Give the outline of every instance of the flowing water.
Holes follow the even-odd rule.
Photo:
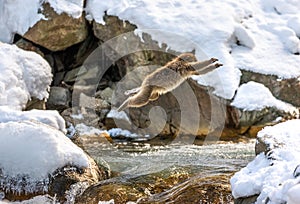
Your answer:
[[[174,166],[189,167],[194,172],[200,172],[207,175],[213,175],[218,173],[235,172],[242,168],[254,158],[254,140],[247,143],[237,143],[217,144],[205,145],[201,146],[195,145],[180,145],[158,146],[151,146],[147,144],[134,143],[126,144],[117,147],[110,145],[99,143],[84,144],[87,151],[94,159],[99,160],[104,159],[108,164],[113,172],[118,172],[120,175],[133,176],[143,175],[161,171],[170,167]]]
[[[148,189],[147,181],[154,186],[148,196],[138,199],[137,203],[200,203],[230,203],[234,202],[230,191],[229,179],[231,175],[249,163],[254,157],[254,147],[255,145],[254,140],[247,143],[230,143],[203,145],[204,146],[194,145],[179,145],[153,146],[149,144],[141,143],[121,143],[115,146],[96,142],[87,142],[84,146],[85,150],[97,161],[102,164],[106,161],[114,174],[113,178],[106,181],[100,182],[98,191],[103,192],[103,186],[112,184],[113,183],[131,185],[135,188],[139,185],[139,188]],[[164,183],[174,183],[171,187],[158,185],[153,177],[162,179]],[[163,190],[156,192],[156,185]],[[108,193],[116,190],[112,186]],[[181,176],[185,177],[183,180],[177,179]],[[170,182],[169,177],[176,179]],[[117,200],[116,203],[124,203]],[[115,198],[114,195],[108,198]],[[120,186],[116,188],[120,191]]]

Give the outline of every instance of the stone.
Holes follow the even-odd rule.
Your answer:
[[[30,42],[25,39],[22,38],[15,43],[19,48],[20,48],[24,50],[31,51],[35,52],[43,57],[44,57],[44,54],[37,46],[33,45],[34,44]]]
[[[61,87],[51,87],[50,90],[49,98],[47,102],[47,108],[50,109],[59,110],[63,110],[69,107],[70,105],[71,100],[71,96],[70,92],[67,88]]]
[[[111,103],[112,96],[113,94],[113,90],[109,87],[105,88],[104,90],[98,91],[95,95],[95,97],[100,98],[105,100],[109,103]]]
[[[57,14],[51,7],[48,3],[44,3],[43,6],[42,12],[47,19],[45,20],[43,19],[39,21],[31,28],[25,33],[23,37],[35,43],[52,51],[61,51],[86,39],[88,33],[85,16],[83,15],[77,19],[70,17],[67,13]]]
[[[129,22],[130,21],[123,21],[121,20],[116,16],[105,15],[104,17],[105,25],[97,23],[94,20],[93,25],[94,35],[99,39],[104,42],[108,40],[121,34],[126,33],[132,31],[134,31],[137,27]]]
[[[291,104],[297,107],[300,107],[300,87],[299,78],[283,79],[281,79],[275,76],[261,74],[243,70],[242,71],[241,83],[246,83],[250,81],[253,81],[264,84],[265,86],[269,88],[273,95],[277,98],[281,100]]]
[[[28,101],[26,105],[25,110],[33,110],[31,109],[45,110],[46,108],[46,104],[45,100],[41,100],[34,97],[32,97],[31,100]]]
[[[74,166],[66,166],[62,168],[58,169],[49,176],[50,179],[48,184],[44,191],[31,193],[19,193],[15,194],[7,190],[5,193],[5,198],[11,201],[20,200],[26,200],[38,195],[42,195],[47,194],[54,196],[60,201],[65,201],[65,194],[67,190],[69,190],[71,185],[80,182],[87,182],[90,186],[102,180],[108,179],[110,174],[105,166],[101,166],[99,167],[93,159],[87,155],[89,159],[90,163],[89,168],[81,169]],[[1,187],[0,190],[1,192]]]
[[[231,195],[229,181],[229,175],[224,175],[205,177],[197,176],[192,178],[192,174],[186,169],[177,167],[174,171],[168,169],[158,172],[127,179],[126,178],[116,179],[112,182],[108,182],[90,187],[80,196],[76,199],[76,203],[81,204],[89,203],[90,204],[98,204],[99,201],[106,201],[114,199],[115,203],[118,204],[126,203],[130,201],[141,203],[154,203],[161,204],[170,202],[175,203],[211,203],[216,204],[223,203],[231,203],[233,199]]]

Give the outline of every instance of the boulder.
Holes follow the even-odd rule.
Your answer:
[[[49,99],[48,100],[46,104],[47,105],[47,109],[58,110],[63,110],[69,107],[71,102],[71,96],[70,91],[66,88],[62,87],[58,87],[52,86],[50,89]]]
[[[89,203],[90,204],[98,204],[99,201],[108,201],[113,199],[116,204],[126,203],[131,201],[141,203],[166,203],[170,202],[179,203],[205,203],[208,199],[212,204],[217,204],[222,202],[229,203],[233,200],[230,194],[230,187],[228,183],[229,177],[228,175],[223,175],[206,177],[196,176],[194,178],[189,170],[182,168],[173,168],[173,170],[167,169],[160,172],[139,176],[132,178],[118,178],[111,181],[101,182],[97,185],[90,187],[80,196],[76,199],[76,203],[83,204]]]
[[[26,120],[28,121],[2,123],[0,128],[2,133],[0,138],[1,142],[0,177],[0,192],[4,192],[4,198],[12,201],[17,200],[23,200],[31,198],[37,195],[41,195],[48,194],[56,197],[61,201],[65,201],[65,192],[70,189],[70,185],[80,182],[86,182],[89,186],[109,177],[110,173],[106,167],[97,165],[95,161],[89,157],[86,153],[69,140],[61,131],[44,124]],[[14,137],[11,139],[12,134]]]
[[[270,89],[270,90],[275,97],[281,100],[289,103],[297,107],[300,107],[300,87],[299,78],[283,79],[270,75],[266,75],[249,71],[242,70],[241,84],[246,83],[250,81],[254,81],[263,84]]]
[[[58,14],[51,7],[48,3],[44,3],[43,6],[42,12],[46,18],[39,21],[31,28],[25,33],[23,37],[35,43],[52,51],[58,51],[63,50],[69,47],[82,41],[86,38],[88,33],[87,28],[86,21],[84,15],[78,18],[73,18],[66,13]]]

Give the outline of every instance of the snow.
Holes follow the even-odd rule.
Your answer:
[[[19,122],[21,122],[27,120],[39,122],[49,125],[64,133],[66,133],[65,121],[60,115],[57,111],[51,110],[37,110],[23,111],[13,110],[5,106],[0,106],[0,123],[6,123],[10,121]]]
[[[122,128],[113,128],[109,130],[108,131],[109,135],[113,138],[114,137],[116,137],[120,135],[130,138],[136,138],[140,136],[134,133],[129,132],[131,131],[120,129]]]
[[[48,195],[44,195],[42,196],[36,196],[31,199],[22,201],[8,202],[10,201],[0,201],[0,204],[9,204],[7,203],[12,204],[54,204],[56,203],[55,200]]]
[[[0,31],[1,29],[0,37],[0,41],[8,43],[12,43],[15,32],[21,35],[26,33],[30,27],[34,26],[39,20],[47,18],[39,11],[42,9],[42,3],[49,3],[52,8],[59,14],[66,13],[74,18],[78,18],[82,15],[83,7],[83,0],[47,0],[43,1],[39,0],[13,0],[15,1],[7,0],[0,0]]]
[[[0,123],[0,156],[0,167],[2,171],[2,175],[0,179],[0,183],[5,186],[7,186],[17,192],[24,190],[28,192],[34,192],[39,185],[36,184],[39,182],[47,182],[49,178],[48,176],[56,170],[67,165],[75,166],[80,168],[85,167],[89,167],[89,162],[86,154],[66,137],[61,131],[44,124],[31,121],[23,121],[21,122],[14,122]],[[21,178],[26,178],[26,184],[18,182]]]
[[[268,198],[270,204],[290,203],[300,203],[299,190],[300,177],[296,174],[298,170],[298,166],[300,163],[300,153],[299,149],[300,141],[300,119],[295,119],[270,127],[266,127],[258,133],[258,138],[263,138],[269,146],[273,149],[267,156],[263,153],[256,156],[256,158],[245,167],[234,175],[231,180],[232,192],[235,198],[251,196],[251,195],[260,194],[256,203],[265,203]]]
[[[130,124],[131,122],[127,114],[125,114],[127,113],[123,111],[119,112],[115,109],[111,109],[109,113],[108,113],[106,117],[108,118],[112,118],[117,119],[128,121]]]
[[[263,108],[270,107],[274,107],[280,110],[293,113],[294,112],[298,112],[298,110],[290,104],[286,103],[275,98],[272,94],[269,89],[262,84],[255,82],[251,81],[249,82],[241,85],[238,89],[235,97],[231,105],[243,110],[247,111],[262,110]]]
[[[90,20],[94,19],[96,22],[104,24],[103,17],[105,11],[109,15],[115,15],[124,20],[128,20],[139,27],[134,32],[142,37],[141,33],[148,33],[161,44],[165,43],[172,49],[183,52],[195,49],[198,60],[210,57],[217,57],[224,66],[217,70],[204,76],[192,77],[201,84],[211,86],[215,88],[214,93],[227,99],[231,99],[239,85],[240,77],[241,73],[238,69],[248,70],[260,73],[276,75],[280,78],[292,78],[300,75],[300,59],[298,55],[294,55],[300,51],[300,45],[298,37],[300,28],[299,13],[299,1],[295,0],[250,0],[252,1],[242,0],[237,1],[233,0],[220,1],[216,0],[208,1],[202,1],[188,0],[184,1],[180,0],[167,1],[161,0],[154,1],[148,0],[114,0],[106,1],[88,0],[86,7],[87,19]],[[203,56],[203,52],[207,54]]]
[[[52,80],[51,68],[47,62],[39,55],[33,52],[29,51],[25,51],[21,49],[14,45],[5,44],[0,42],[0,106],[4,105],[16,109],[20,110],[25,108],[26,103],[32,98],[30,97],[35,97],[41,100],[48,98],[49,95],[48,90]]]
[[[56,13],[60,14],[65,13],[66,13],[72,17],[75,18],[80,18],[82,14],[83,10],[83,8],[84,0],[46,0],[45,2],[49,3]]]
[[[106,132],[106,131],[98,129],[94,127],[85,125],[86,124],[81,123],[79,125],[78,123],[75,127],[76,130],[78,131],[79,135],[100,135]]]

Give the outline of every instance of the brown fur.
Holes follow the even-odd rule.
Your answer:
[[[193,75],[200,75],[205,74],[223,65],[222,64],[214,63],[218,60],[216,58],[212,58],[208,60],[198,62],[194,54],[189,53],[185,53],[180,55],[168,63],[164,66],[156,70],[152,73],[146,76],[140,87],[128,92],[131,96],[125,100],[123,104],[116,110],[121,111],[129,107],[141,107],[145,105],[150,101],[153,101],[158,99],[160,95],[164,94],[171,91],[177,87],[182,83],[188,78]]]

